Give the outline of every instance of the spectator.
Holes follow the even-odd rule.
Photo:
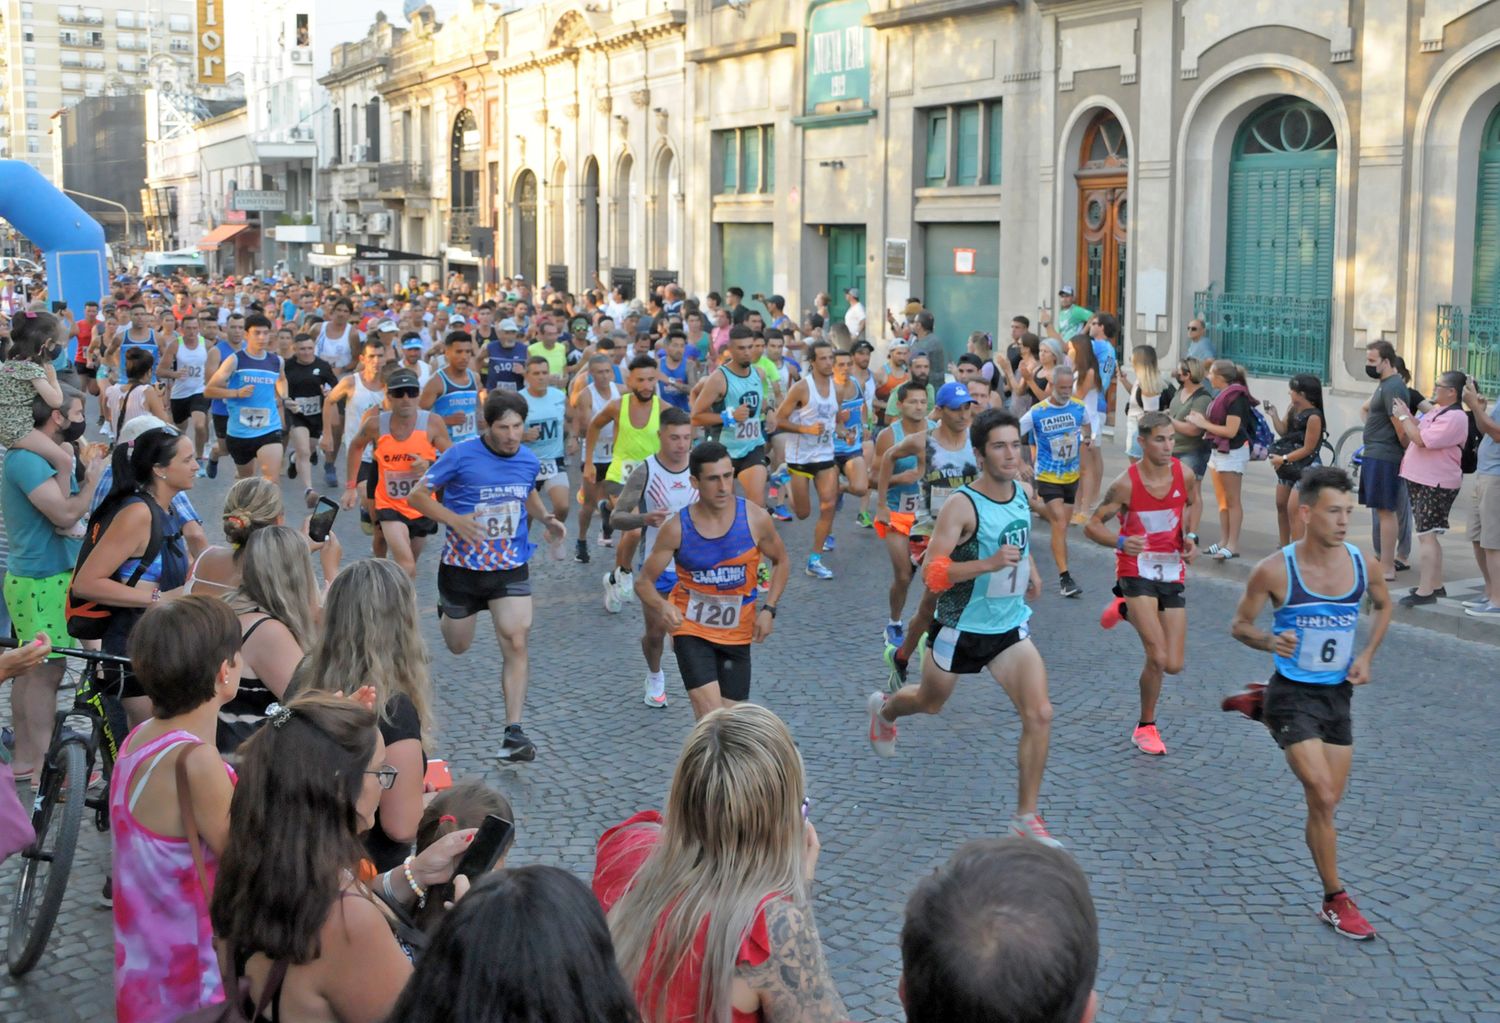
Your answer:
[[[499,792],[478,781],[460,782],[437,793],[426,806],[417,829],[415,848],[419,854],[452,831],[480,827],[487,816],[497,816],[514,824],[515,814],[510,802]],[[419,908],[416,918],[421,929],[430,933],[445,914],[445,904],[455,901],[456,895],[452,883],[435,885],[430,891],[425,905]],[[515,836],[513,830],[492,869],[497,871],[503,869]]]
[[[875,385],[873,406],[876,412],[877,421],[882,425],[889,420],[894,420],[898,417],[887,408],[899,387],[909,380],[909,346],[903,338],[893,338],[887,343],[886,362],[872,372]]]
[[[930,358],[924,353],[913,353],[907,363],[907,382],[924,389],[927,395],[927,414],[931,415],[935,402],[936,391],[929,379],[931,364]],[[899,399],[894,389],[887,401],[885,412],[888,420],[895,421],[899,416]]]
[[[866,311],[857,288],[848,288],[845,292],[845,298],[848,304],[844,318],[844,322],[849,331],[851,338],[857,340],[862,338],[866,329],[867,317]],[[816,310],[826,317],[828,314],[826,306],[821,306]]]
[[[1399,524],[1403,503],[1410,498],[1406,493],[1407,485],[1399,473],[1403,454],[1393,404],[1407,401],[1407,387],[1399,375],[1395,350],[1389,341],[1379,340],[1366,346],[1366,375],[1379,382],[1367,408],[1363,432],[1362,464],[1359,479],[1359,499],[1361,504],[1372,509],[1376,517],[1373,544],[1386,582],[1395,580]]]
[[[141,415],[152,415],[165,421],[169,417],[159,389],[152,382],[155,359],[151,351],[144,348],[129,348],[122,352],[126,379],[108,388],[102,400],[107,412],[109,426],[117,433],[123,429],[124,423]]]
[[[660,1023],[689,1019],[748,1023],[752,1020],[848,1019],[828,971],[808,895],[819,849],[816,831],[805,817],[803,762],[784,723],[768,710],[748,703],[714,711],[699,720],[685,742],[674,772],[665,815],[648,810],[607,831],[599,841],[593,889],[607,912],[621,968],[633,985],[644,1021]]]
[[[1194,359],[1201,363],[1208,363],[1214,361],[1218,354],[1206,331],[1206,322],[1200,317],[1195,317],[1187,324],[1188,344],[1186,358]]]
[[[1143,456],[1139,442],[1139,419],[1147,411],[1168,411],[1175,396],[1175,387],[1161,375],[1155,348],[1143,345],[1132,349],[1132,361],[1135,377],[1133,382],[1128,372],[1121,372],[1119,380],[1127,396],[1126,418],[1127,454],[1133,464]]]
[[[235,612],[242,635],[242,674],[237,695],[220,710],[216,744],[222,755],[231,758],[246,739],[262,726],[271,707],[283,700],[295,669],[316,638],[320,615],[319,592],[305,538],[285,525],[274,525],[255,531],[245,545],[239,585],[226,598]]]
[[[1289,405],[1285,418],[1279,415],[1273,403],[1268,401],[1263,404],[1279,437],[1270,448],[1269,461],[1277,477],[1276,501],[1280,546],[1300,540],[1306,527],[1297,516],[1298,498],[1297,487],[1303,471],[1321,463],[1319,452],[1326,430],[1321,381],[1312,374],[1296,374],[1289,381]]]
[[[102,470],[102,460],[91,461],[81,487],[73,470],[60,475],[44,455],[14,447],[6,452],[0,478],[0,501],[9,547],[4,584],[4,602],[17,637],[29,637],[44,633],[52,643],[67,643],[66,600],[81,542],[73,534],[87,512]],[[58,657],[33,664],[17,674],[10,693],[11,721],[16,735],[12,767],[19,780],[29,780],[42,759],[52,733],[58,688],[66,662]],[[76,391],[68,391],[58,409],[39,396],[30,400],[33,428],[58,447],[81,437],[86,426],[83,397]]]
[[[58,476],[65,476],[72,468],[71,451],[45,436],[33,424],[33,401],[40,396],[49,407],[60,408],[63,404],[63,390],[57,379],[53,360],[67,345],[68,330],[64,323],[48,312],[18,312],[10,327],[0,366],[0,446],[30,451],[45,458]]]
[[[1027,1021],[1031,1023],[1092,1023],[1097,1007],[1095,984],[1099,953],[1098,922],[1087,880],[1071,856],[1022,837],[972,840],[957,851],[948,863],[918,883],[907,903],[901,938],[902,975],[900,992],[908,1023],[952,1023],[956,1021]]]
[[[717,359],[724,351],[729,341],[730,332],[733,322],[730,314],[727,309],[719,308],[713,312],[713,328],[710,333],[710,340],[712,356]]]
[[[1009,394],[1008,406],[1014,415],[1023,415],[1036,400],[1030,385],[1041,365],[1040,360],[1041,343],[1037,335],[1023,330],[1013,346],[1018,355],[1013,363],[1008,354],[1004,358],[996,353],[996,364],[1005,376]]]
[[[1079,480],[1077,510],[1072,519],[1073,525],[1082,525],[1088,517],[1087,509],[1093,508],[1099,491],[1103,469],[1101,443],[1104,417],[1100,410],[1101,369],[1093,340],[1085,333],[1073,334],[1068,344],[1068,357],[1074,371],[1074,382],[1072,393],[1084,406],[1089,416],[1092,441],[1084,443],[1080,451],[1081,474]]]
[[[1046,337],[1039,340],[1037,364],[1031,374],[1023,377],[1023,382],[1031,394],[1033,404],[1051,398],[1051,381],[1054,370],[1059,366],[1071,366],[1061,343],[1056,338]]]
[[[632,994],[616,963],[610,933],[598,904],[578,878],[558,867],[534,865],[481,878],[445,918],[390,1017],[403,1023],[490,1023],[497,1020],[572,1023],[636,1023],[639,1017]]]
[[[223,596],[239,585],[241,560],[246,542],[259,529],[284,523],[284,507],[280,486],[259,475],[237,480],[230,488],[224,500],[221,522],[227,546],[211,546],[202,551],[192,563],[187,584],[187,591]]]
[[[1488,403],[1479,393],[1475,381],[1471,378],[1466,382],[1463,399],[1481,432],[1474,483],[1474,499],[1467,530],[1472,543],[1475,557],[1485,583],[1485,591],[1479,597],[1464,601],[1465,612],[1473,617],[1500,622],[1500,422],[1490,415]]]
[[[427,742],[433,731],[431,683],[427,648],[418,628],[421,620],[412,583],[403,570],[392,561],[368,559],[355,562],[339,574],[329,588],[323,610],[323,630],[295,674],[293,692],[317,689],[336,691],[356,686],[373,686],[380,711],[379,724],[388,763],[398,771],[395,783],[381,793],[373,824],[368,830],[366,848],[377,869],[386,870],[400,863],[409,851],[422,815]]]
[[[914,321],[910,341],[910,354],[912,359],[925,355],[930,360],[929,383],[935,388],[940,388],[946,380],[946,367],[949,361],[942,341],[933,333],[935,322],[932,312],[924,310],[918,313]]]
[[[109,813],[113,872],[116,880],[114,923],[116,1013],[119,1023],[165,1023],[224,997],[208,917],[208,894],[227,841],[234,774],[215,751],[212,741],[218,710],[234,696],[240,675],[240,631],[234,615],[222,601],[203,595],[152,606],[131,636],[128,648],[135,672],[152,705],[152,717],[126,737],[109,782]],[[186,782],[192,829],[180,811],[181,783]]]
[[[1243,477],[1249,463],[1249,442],[1254,426],[1253,409],[1254,401],[1246,385],[1244,370],[1226,358],[1212,362],[1208,377],[1216,393],[1207,413],[1191,412],[1186,419],[1188,423],[1204,431],[1213,449],[1210,460],[1219,511],[1221,538],[1205,552],[1208,556],[1222,560],[1237,558],[1243,514],[1241,499]]]
[[[221,944],[231,991],[241,975],[249,979],[250,997],[276,1003],[275,1023],[312,1023],[332,1018],[344,1023],[375,1023],[388,1018],[412,968],[371,890],[406,908],[416,903],[431,885],[447,882],[474,832],[467,829],[452,832],[393,871],[374,876],[367,886],[359,880],[363,849],[358,835],[371,828],[383,789],[394,782],[397,770],[387,763],[374,712],[354,700],[326,693],[308,693],[279,708],[243,748],[239,777],[231,804],[229,835],[210,906],[213,932]]]
[[[1447,593],[1443,581],[1443,559],[1439,536],[1449,528],[1449,514],[1462,483],[1461,454],[1468,437],[1468,418],[1462,407],[1462,394],[1468,378],[1462,371],[1450,370],[1440,375],[1433,386],[1433,409],[1415,418],[1404,399],[1398,399],[1391,405],[1399,436],[1406,447],[1399,471],[1409,490],[1415,531],[1421,552],[1419,584],[1398,602],[1406,607],[1431,604]]]

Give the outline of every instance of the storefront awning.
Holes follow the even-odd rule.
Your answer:
[[[224,224],[215,228],[202,238],[197,244],[197,248],[201,251],[212,251],[217,250],[221,243],[247,228],[247,224]]]

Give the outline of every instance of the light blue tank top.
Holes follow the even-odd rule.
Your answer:
[[[541,461],[564,458],[565,437],[563,427],[567,397],[561,389],[549,386],[544,395],[539,397],[527,390],[522,392],[528,407],[526,429],[537,428],[540,432],[537,440],[526,443]]]
[[[282,424],[280,401],[276,387],[281,371],[281,356],[268,352],[257,359],[243,349],[235,355],[237,368],[230,376],[227,386],[232,389],[250,385],[254,389],[250,397],[226,399],[229,419],[229,437],[253,438],[280,431]]]
[[[750,407],[750,413],[745,421],[737,423],[732,427],[723,427],[719,439],[734,460],[743,457],[764,443],[761,413],[762,397],[760,376],[753,365],[745,377],[740,377],[726,367],[719,367],[726,381],[726,391],[723,399],[714,405],[715,411],[732,410],[742,404]]]
[[[232,355],[237,354],[237,350],[223,339],[215,343],[214,348],[218,355],[220,363]],[[225,399],[219,398],[211,399],[210,414],[217,416],[227,415],[228,409]]]
[[[155,334],[153,329],[148,331],[148,339],[144,342],[137,342],[130,339],[128,332],[124,335],[118,355],[120,370],[120,380],[125,378],[125,363],[126,353],[131,349],[140,349],[149,352],[153,358],[151,382],[155,384],[158,380],[157,375],[161,355]]]
[[[448,376],[445,370],[439,370],[443,385],[443,393],[434,401],[432,411],[444,418],[454,415],[464,415],[463,423],[448,426],[454,444],[477,436],[478,394],[473,371],[469,370],[467,384],[463,386],[454,383]]]
[[[848,420],[838,423],[834,436],[834,450],[836,454],[851,456],[861,453],[864,433],[862,415],[864,400],[863,390],[858,387],[853,397],[840,403],[839,412],[849,411]],[[843,438],[845,430],[853,430],[852,439],[846,443]]]
[[[1305,684],[1336,685],[1345,681],[1353,658],[1360,603],[1366,588],[1366,570],[1362,555],[1357,547],[1346,542],[1345,546],[1354,565],[1354,585],[1346,595],[1332,597],[1312,592],[1302,582],[1297,566],[1294,544],[1282,548],[1287,578],[1287,600],[1273,612],[1273,631],[1277,634],[1292,630],[1298,636],[1298,647],[1292,656],[1274,655],[1275,669],[1283,678]]]
[[[920,499],[920,484],[915,481],[910,483],[890,485],[887,490],[887,505],[890,510],[915,513]],[[892,477],[916,468],[918,460],[916,455],[897,458],[892,467]],[[899,420],[892,425],[893,445],[900,444],[904,438],[904,430],[902,424]]]
[[[974,534],[954,549],[952,556],[954,562],[980,560],[993,556],[1001,546],[1012,545],[1021,548],[1020,562],[996,572],[982,574],[971,581],[957,584],[939,596],[936,619],[963,632],[991,635],[1004,633],[1023,625],[1032,613],[1024,598],[1029,579],[1029,535],[1031,514],[1025,490],[1015,483],[1012,499],[999,503],[967,485],[959,488],[953,496],[967,498],[974,505],[977,526]]]

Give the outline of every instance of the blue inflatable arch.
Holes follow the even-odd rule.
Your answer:
[[[108,292],[105,240],[101,225],[30,165],[20,160],[0,160],[0,215],[45,252],[49,299],[66,302],[75,315],[80,315],[86,302],[99,300]]]

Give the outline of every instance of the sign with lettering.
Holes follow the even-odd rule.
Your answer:
[[[806,41],[806,114],[834,113],[868,108],[871,85],[870,64],[874,43],[873,30],[862,23],[869,12],[869,4],[864,0],[828,0],[812,7],[808,17]]]
[[[197,26],[196,75],[198,83],[206,85],[224,85],[226,79],[223,10],[223,0],[197,0]]]
[[[238,211],[283,212],[286,208],[286,192],[278,190],[262,190],[238,189],[230,193],[231,208]]]

